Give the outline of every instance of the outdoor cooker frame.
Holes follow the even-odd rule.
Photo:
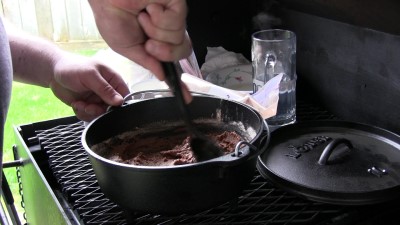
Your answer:
[[[396,221],[397,213],[400,209],[399,203],[393,202],[368,206],[359,206],[355,207],[331,205],[309,201],[293,195],[273,186],[256,172],[249,188],[245,190],[243,195],[238,198],[237,202],[233,201],[200,213],[191,215],[165,216],[118,211],[118,206],[101,196],[99,189],[93,189],[96,185],[95,177],[79,181],[67,188],[59,183],[71,183],[74,178],[67,180],[59,172],[54,176],[49,161],[59,160],[54,158],[55,154],[67,146],[80,147],[80,134],[84,127],[83,122],[79,122],[75,117],[68,117],[58,119],[30,124],[15,126],[14,131],[16,139],[16,143],[13,149],[15,154],[17,169],[21,184],[23,201],[27,222],[31,224],[112,224],[191,224],[196,223],[219,224],[244,224],[248,223],[261,224],[342,224],[362,224],[367,221],[371,224],[380,224],[385,221],[388,225],[392,221]],[[329,113],[315,105],[299,101],[297,108],[298,121],[310,120],[331,120],[336,118]],[[94,194],[89,202],[85,202],[85,198],[90,198],[83,195],[80,190],[75,190],[72,195],[69,189],[80,189],[75,185],[82,185],[82,189],[89,189]],[[80,168],[82,177],[90,177],[90,174],[84,174],[91,168],[88,162]],[[68,157],[71,160],[82,161],[74,157],[76,153],[71,152]],[[57,162],[53,166],[63,168],[67,166]],[[71,204],[71,199],[78,201],[77,205]],[[83,155],[77,157],[87,157],[82,149]]]

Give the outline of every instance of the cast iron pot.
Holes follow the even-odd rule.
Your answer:
[[[180,115],[174,97],[167,97],[151,99],[133,103],[111,110],[93,121],[85,128],[82,137],[82,144],[89,157],[101,189],[107,197],[128,211],[135,211],[162,214],[174,214],[198,212],[224,203],[237,198],[250,182],[256,170],[257,157],[268,144],[269,138],[269,132],[268,127],[258,112],[246,105],[233,101],[207,96],[194,96],[194,100],[189,106],[193,119],[205,118],[219,120],[225,123],[235,121],[241,121],[246,128],[250,128],[255,131],[250,140],[237,145],[235,153],[196,163],[166,167],[129,165],[109,160],[97,154],[91,150],[91,146],[122,133],[158,121],[180,121]]]

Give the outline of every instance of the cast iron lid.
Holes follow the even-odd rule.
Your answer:
[[[262,176],[283,189],[315,201],[335,204],[358,205],[378,203],[393,199],[400,195],[400,136],[383,129],[363,124],[343,121],[312,121],[308,122],[300,122],[277,129],[271,133],[271,141],[267,149],[259,156],[257,166]]]

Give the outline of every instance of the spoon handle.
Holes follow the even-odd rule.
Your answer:
[[[179,77],[174,64],[170,62],[162,62],[162,66],[169,86],[172,88],[179,107],[185,123],[191,138],[190,144],[195,157],[199,161],[203,161],[207,160],[223,155],[223,151],[212,141],[196,129],[192,123],[187,105],[184,101],[183,95],[180,83],[180,77]]]
[[[178,103],[178,106],[185,122],[190,130],[191,134],[193,131],[193,129],[191,120],[189,112],[185,102],[184,101],[183,93],[181,87],[180,83],[180,79],[175,66],[174,63],[170,62],[161,62],[162,67],[166,77],[168,85],[171,87],[176,98]]]

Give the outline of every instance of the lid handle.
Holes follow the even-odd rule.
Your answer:
[[[330,142],[325,148],[322,153],[318,161],[319,164],[322,165],[326,165],[329,158],[333,150],[338,146],[342,144],[346,145],[349,149],[352,149],[353,147],[350,141],[346,139],[342,138],[338,138],[340,139],[335,139]]]

